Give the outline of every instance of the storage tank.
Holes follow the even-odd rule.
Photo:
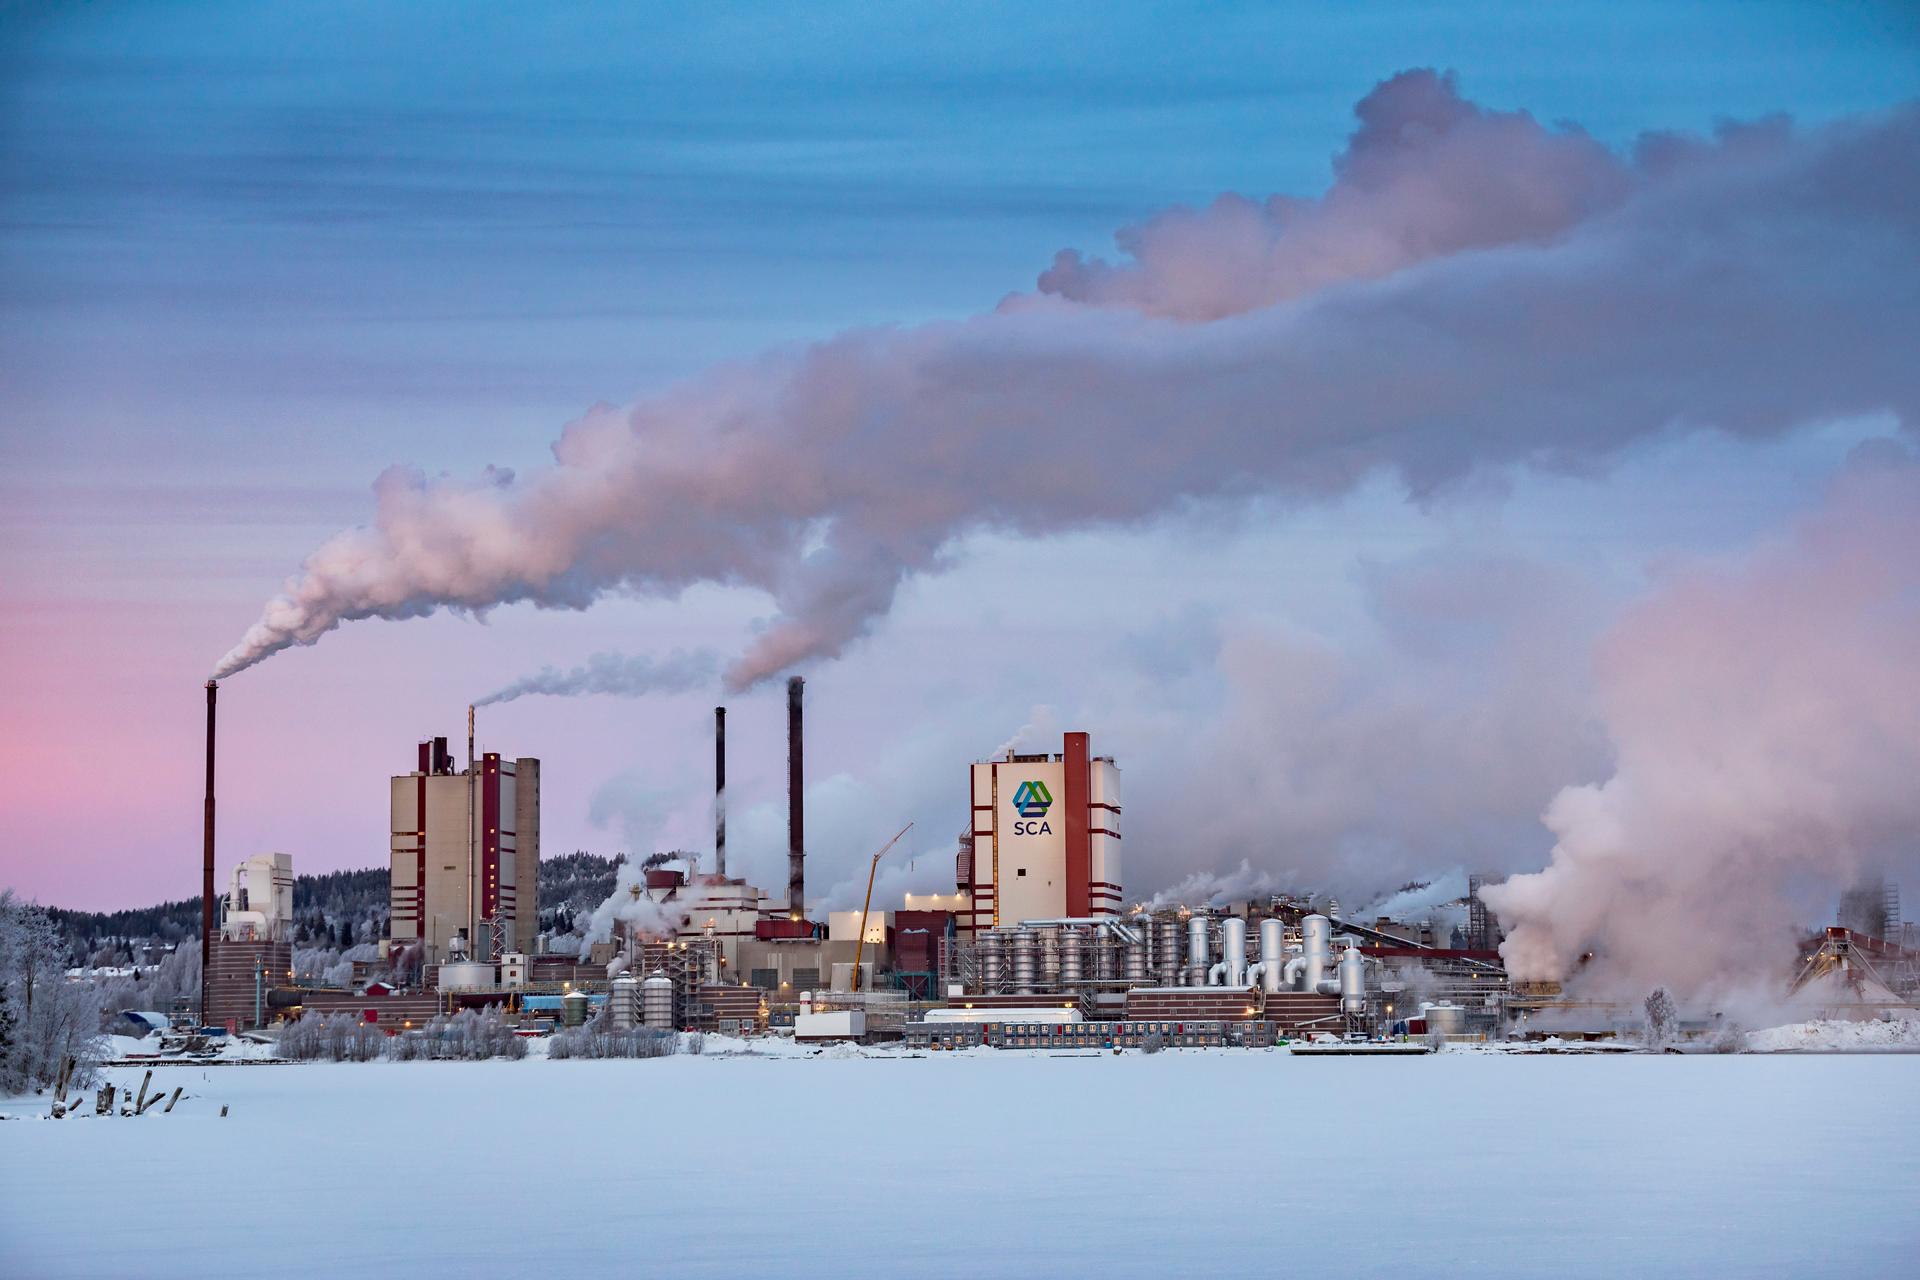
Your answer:
[[[1437,1031],[1445,1035],[1464,1035],[1466,1031],[1466,1008],[1447,1001],[1421,1004],[1421,1011],[1430,1032]]]
[[[1084,976],[1083,964],[1085,939],[1085,931],[1076,926],[1069,926],[1058,930],[1059,978],[1060,989],[1069,989],[1081,983]]]
[[[1366,1010],[1365,959],[1355,947],[1349,946],[1342,954],[1337,968],[1343,1013],[1357,1016]]]
[[[1208,971],[1211,966],[1209,940],[1209,923],[1206,917],[1196,914],[1188,921],[1188,960],[1187,964],[1188,986],[1202,986],[1206,984]]]
[[[1225,966],[1224,982],[1226,986],[1236,988],[1245,986],[1247,970],[1246,945],[1246,920],[1236,916],[1228,916],[1221,923],[1221,938],[1222,960]]]
[[[663,972],[657,971],[642,983],[641,993],[642,1015],[646,1028],[671,1031],[674,1027],[674,1014],[675,994],[673,982]]]
[[[1153,958],[1158,984],[1168,988],[1176,984],[1180,968],[1179,955],[1179,925],[1176,918],[1169,916],[1154,921],[1154,936]]]
[[[585,1023],[590,1002],[586,992],[575,990],[567,993],[561,998],[562,1024],[568,1027],[578,1027]]]
[[[998,931],[989,931],[981,935],[979,950],[981,984],[984,993],[996,993],[1002,990],[1004,978],[1004,938]]]
[[[1061,956],[1062,942],[1058,930],[1050,929],[1041,932],[1038,941],[1041,963],[1041,979],[1044,991],[1055,992],[1061,990]]]
[[[1147,926],[1143,925],[1138,939],[1125,944],[1124,961],[1124,976],[1130,984],[1144,984],[1147,980]]]
[[[1016,994],[1033,994],[1035,982],[1034,938],[1030,930],[1021,929],[1014,932],[1011,939],[1014,988]]]
[[[1318,992],[1322,982],[1330,977],[1329,970],[1333,963],[1331,953],[1331,921],[1325,915],[1309,914],[1302,922],[1304,957],[1303,985],[1301,989],[1308,992]]]
[[[438,989],[442,991],[472,991],[492,988],[495,984],[495,970],[491,964],[474,961],[457,961],[441,965],[438,975]]]
[[[1261,962],[1263,966],[1262,977],[1262,989],[1267,992],[1278,992],[1282,989],[1284,965],[1284,924],[1278,917],[1262,920],[1259,933]]]
[[[629,974],[624,974],[612,981],[609,1002],[609,1009],[612,1025],[615,1030],[628,1030],[642,1023],[640,983]]]

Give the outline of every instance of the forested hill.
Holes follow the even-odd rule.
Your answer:
[[[294,909],[298,941],[346,945],[378,939],[386,927],[389,896],[389,873],[383,868],[295,876]],[[200,897],[192,898],[113,912],[87,912],[50,908],[48,914],[67,937],[77,959],[88,959],[103,947],[147,942],[168,945],[199,936]],[[575,916],[588,913],[612,892],[618,858],[578,851],[542,860],[540,875],[541,928],[566,930]]]

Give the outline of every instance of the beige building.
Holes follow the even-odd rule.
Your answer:
[[[421,743],[416,771],[390,778],[391,850],[390,940],[395,949],[425,942],[424,963],[444,962],[459,939],[469,957],[494,960],[503,951],[531,952],[537,928],[539,840],[539,761],[531,757],[509,760],[496,753],[484,753],[469,770],[456,771],[444,737]]]

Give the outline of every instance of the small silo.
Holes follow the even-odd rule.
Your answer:
[[[675,1022],[674,1015],[675,993],[673,981],[662,972],[657,970],[641,984],[641,1002],[644,1025],[650,1029],[667,1031],[674,1029]]]
[[[1179,950],[1179,924],[1177,918],[1169,914],[1153,922],[1154,936],[1153,956],[1157,982],[1164,987],[1174,986],[1178,979],[1180,969]]]
[[[609,1000],[610,1015],[613,1028],[620,1031],[629,1030],[641,1024],[642,1017],[640,983],[629,974],[624,973],[612,982]]]
[[[1221,961],[1224,966],[1224,985],[1232,989],[1246,986],[1247,965],[1246,950],[1247,931],[1246,921],[1241,917],[1229,915],[1221,923]]]
[[[562,1021],[564,1026],[575,1027],[583,1025],[586,1021],[589,1002],[588,995],[584,991],[574,990],[566,993],[561,1000]]]
[[[1204,915],[1194,914],[1188,921],[1188,945],[1187,986],[1206,986],[1211,965],[1209,927],[1209,920]]]
[[[1262,919],[1259,933],[1262,970],[1262,987],[1267,993],[1279,992],[1282,988],[1285,963],[1284,924],[1279,918]]]
[[[1349,1015],[1363,1014],[1366,1006],[1365,961],[1361,953],[1351,945],[1343,953],[1338,965],[1338,976],[1343,1012]]]

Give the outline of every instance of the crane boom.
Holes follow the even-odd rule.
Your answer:
[[[869,880],[858,933],[855,959],[851,978],[850,991],[857,992],[860,988],[860,977],[865,935],[878,861],[903,837],[913,824],[909,822],[873,856],[870,866]]]

